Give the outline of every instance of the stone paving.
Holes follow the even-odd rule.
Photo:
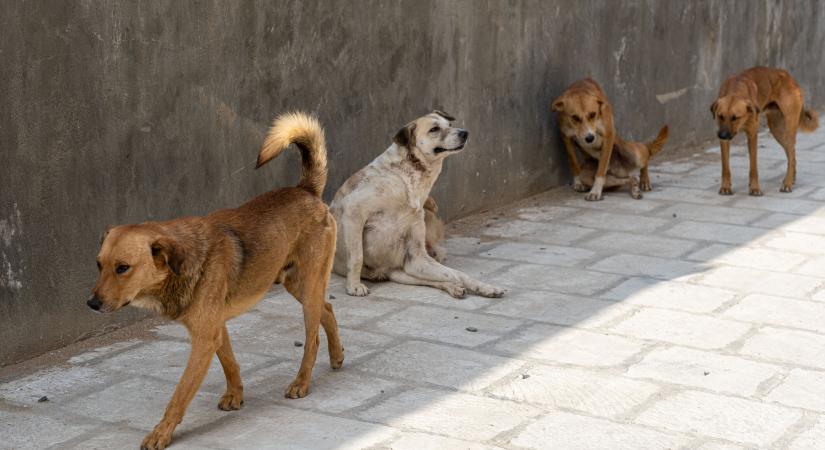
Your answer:
[[[252,312],[229,323],[229,329],[244,378],[246,402],[243,410],[226,413],[216,407],[224,382],[217,360],[174,436],[172,448],[542,449],[662,449],[825,448],[825,176],[825,132],[799,136],[799,180],[793,194],[778,193],[786,158],[775,142],[763,134],[759,168],[765,197],[747,197],[747,157],[741,143],[733,149],[734,196],[717,196],[719,175],[718,148],[652,167],[655,190],[636,202],[625,192],[611,192],[603,202],[588,203],[568,186],[450,225],[447,264],[510,289],[503,299],[468,298],[456,301],[436,289],[372,283],[370,297],[356,298],[345,295],[340,278],[334,277],[329,291],[338,316],[347,357],[343,370],[332,372],[322,347],[309,397],[297,400],[283,399],[283,391],[296,372],[303,349],[294,344],[304,339],[298,304],[278,288]],[[171,323],[154,329],[155,339],[132,339],[77,355],[62,364],[0,384],[0,448],[134,448],[159,419],[187,360],[188,346],[183,328]]]

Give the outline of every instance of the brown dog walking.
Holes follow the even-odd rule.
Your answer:
[[[245,312],[259,301],[277,280],[302,304],[306,331],[306,345],[298,374],[286,391],[286,397],[297,398],[307,394],[319,344],[319,325],[323,326],[328,338],[330,362],[334,370],[341,367],[344,357],[332,306],[326,302],[326,292],[335,250],[336,222],[320,197],[327,179],[325,138],[320,124],[313,118],[297,113],[280,116],[271,128],[258,158],[258,167],[275,157],[293,142],[301,150],[302,172],[297,187],[278,189],[261,195],[236,208],[220,210],[204,217],[187,217],[167,221],[118,226],[107,230],[97,260],[100,273],[88,305],[98,312],[113,312],[128,304],[153,310],[184,325],[191,336],[192,349],[187,365],[161,420],[140,446],[145,449],[163,449],[170,443],[174,429],[181,421],[188,405],[199,388],[216,353],[226,376],[227,388],[218,405],[221,410],[238,410],[244,400],[239,364],[235,360],[225,322]]]
[[[759,113],[765,112],[770,132],[783,148],[787,157],[787,170],[780,192],[791,192],[796,179],[796,154],[795,150],[797,131],[812,132],[818,127],[818,118],[816,112],[804,108],[803,93],[793,77],[785,70],[763,67],[754,67],[725,80],[716,99],[710,108],[718,127],[718,136],[720,140],[722,167],[722,178],[719,195],[733,195],[729,162],[730,141],[740,130],[746,133],[748,141],[749,163],[749,194],[753,196],[763,196],[758,179],[757,154],[757,136],[759,125]]]

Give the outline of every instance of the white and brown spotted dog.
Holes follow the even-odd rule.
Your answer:
[[[331,210],[338,223],[338,237],[333,271],[347,278],[346,288],[348,295],[365,296],[369,291],[360,279],[375,281],[388,280],[404,284],[429,286],[442,289],[457,298],[463,297],[467,291],[488,297],[500,297],[505,293],[503,289],[478,281],[463,273],[440,264],[428,252],[425,219],[425,206],[431,189],[442,169],[443,159],[463,149],[468,139],[468,131],[453,127],[450,122],[456,119],[441,111],[434,111],[409,123],[396,133],[391,146],[368,165],[350,177],[337,192],[331,204]]]

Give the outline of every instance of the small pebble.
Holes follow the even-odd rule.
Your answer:
[[[676,218],[677,216],[676,212],[675,214],[674,212],[672,215],[673,218]]]
[[[334,300],[335,299],[337,298],[333,295],[329,295],[329,298]]]
[[[710,372],[709,371],[705,371],[704,374],[705,376],[709,375]]]
[[[522,379],[526,379],[530,377],[530,375],[528,374],[522,374]]]
[[[43,396],[38,399],[38,403],[48,402],[49,400],[50,399],[46,396]]]
[[[479,330],[475,327],[467,327],[466,330],[470,332],[476,332]]]
[[[546,247],[541,247],[538,249],[542,250],[546,250]]]
[[[303,345],[303,343],[299,341],[294,341],[294,346],[297,347],[302,347]]]
[[[460,317],[458,316],[454,316],[454,319],[458,319]]]

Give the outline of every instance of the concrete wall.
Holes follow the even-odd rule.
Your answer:
[[[664,121],[671,125],[673,145],[694,143],[712,137],[708,108],[723,76],[758,63],[784,66],[794,72],[815,107],[824,103],[825,6],[816,1],[576,1],[371,1],[195,2],[171,0],[150,2],[34,1],[0,3],[0,268],[0,365],[18,361],[141,316],[134,311],[105,316],[93,315],[83,303],[96,277],[94,258],[105,225],[196,214],[231,205],[276,186],[292,185],[298,177],[298,157],[294,152],[259,171],[251,170],[267,124],[279,112],[294,109],[316,112],[327,130],[331,164],[327,200],[346,177],[382,152],[399,126],[436,106],[455,114],[473,136],[467,150],[449,160],[434,193],[447,217],[454,217],[531,194],[568,181],[567,169],[547,104],[570,82],[589,75],[600,81],[612,100],[623,135],[632,138],[650,137]]]

